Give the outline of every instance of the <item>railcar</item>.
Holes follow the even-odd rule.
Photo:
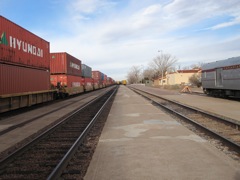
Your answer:
[[[49,61],[50,49],[50,43],[16,24],[10,21],[2,16],[0,16],[0,85],[0,112],[4,112],[15,109],[54,100],[55,91],[50,89],[50,75],[49,71],[50,65]]]
[[[84,89],[85,92],[94,90],[94,81],[92,77],[92,68],[89,66],[85,64],[82,64],[82,82]]]
[[[12,22],[0,15],[0,93],[0,113],[9,111],[50,101],[53,101],[59,97],[64,97],[70,95],[77,94],[105,87],[113,84],[114,80],[111,79],[110,83],[107,85],[107,75],[105,75],[99,71],[96,72],[92,78],[92,72],[91,67],[84,65],[83,68],[80,60],[65,52],[55,53],[50,53],[50,43],[27,30]]]
[[[204,64],[202,67],[202,78],[201,76],[202,85],[204,93],[212,96],[221,97],[240,97],[240,57],[234,57],[229,59],[208,63]]]
[[[104,87],[104,74],[102,72],[95,70],[93,71],[92,72],[92,77],[94,80],[94,89],[99,89]]]
[[[81,60],[80,60],[73,56],[65,52],[56,52],[54,53],[50,53],[50,71],[51,75],[50,79],[51,83],[55,88],[60,89],[58,92],[61,97],[63,97],[84,92],[84,90],[82,78],[82,67]]]

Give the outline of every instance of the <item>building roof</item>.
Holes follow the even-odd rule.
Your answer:
[[[201,69],[192,69],[190,70],[178,70],[175,72],[170,72],[169,74],[183,73],[196,73],[201,72]]]
[[[235,65],[239,65],[240,63],[240,56],[236,57],[234,57],[223,60],[218,61],[214,62],[207,63],[202,66],[202,69],[205,70],[213,69],[218,68],[229,66]]]
[[[196,73],[201,69],[192,69],[190,70],[178,70],[177,73]]]

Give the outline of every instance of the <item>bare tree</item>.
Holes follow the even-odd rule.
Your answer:
[[[153,60],[154,61],[150,62],[150,66],[154,71],[154,76],[157,77],[163,77],[165,73],[166,73],[168,69],[173,67],[173,66],[177,61],[176,57],[171,56],[173,55],[167,54],[161,54],[160,56],[156,56]]]
[[[189,66],[185,66],[181,69],[179,70],[188,70],[193,69]]]
[[[138,83],[141,79],[141,66],[132,66],[127,75],[127,77],[129,84]]]
[[[196,64],[191,65],[191,69],[201,69],[201,68],[203,64],[202,62],[199,62]]]
[[[177,66],[177,70],[181,70],[181,64],[178,64]],[[176,71],[176,68],[175,69]]]
[[[134,84],[136,81],[134,76],[132,72],[128,72],[127,76],[127,80],[129,84]]]
[[[198,87],[200,87],[202,85],[201,82],[201,78],[200,74],[194,73],[196,74],[194,74],[189,78],[189,82]]]
[[[190,65],[191,66],[186,66],[181,69],[182,70],[188,70],[197,69],[201,69],[201,68],[203,64],[204,63],[199,62],[198,63]]]
[[[143,71],[143,78],[146,80],[152,80],[154,76],[154,70],[149,67]]]

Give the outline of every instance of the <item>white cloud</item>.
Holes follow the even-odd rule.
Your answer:
[[[72,7],[74,11],[78,13],[93,13],[100,5],[101,7],[101,3],[100,2],[102,1],[96,0],[76,0],[78,1],[74,1],[71,7],[71,9]]]
[[[104,10],[106,10],[114,6],[117,3],[112,2],[108,0],[75,0],[71,5],[70,3],[71,12],[72,10],[76,13],[85,14],[99,13]]]
[[[118,80],[125,79],[126,74],[131,66],[136,65],[147,65],[158,53],[159,48],[165,53],[169,53],[175,56],[179,59],[179,63],[186,64],[186,63],[222,59],[234,56],[239,56],[239,37],[234,36],[232,37],[219,38],[218,34],[214,34],[208,29],[216,30],[223,28],[227,28],[239,24],[239,14],[240,4],[238,0],[227,1],[223,0],[218,1],[212,0],[207,1],[197,0],[193,4],[189,4],[189,0],[182,0],[166,1],[162,3],[153,0],[148,3],[142,2],[135,6],[130,5],[126,6],[122,5],[121,10],[117,9],[117,3],[105,0],[91,0],[87,1],[83,0],[79,0],[69,5],[74,8],[74,11],[70,10],[69,14],[66,18],[70,21],[64,21],[65,25],[72,34],[71,36],[64,38],[57,36],[49,38],[51,43],[53,51],[66,51],[82,60],[86,64],[91,65],[93,69],[102,71]],[[201,24],[210,20],[212,20],[211,26]],[[233,17],[230,21],[226,19],[221,20],[222,17]],[[204,30],[206,31],[198,31],[198,25]],[[215,18],[219,20],[214,24]]]
[[[143,15],[152,15],[158,13],[161,9],[162,6],[159,4],[155,4],[153,5],[152,5],[146,8],[145,9],[143,13]]]
[[[229,22],[226,22],[218,24],[208,29],[210,29],[215,30],[228,27],[231,26],[237,25],[240,24],[240,16],[235,18],[233,18],[235,19]]]

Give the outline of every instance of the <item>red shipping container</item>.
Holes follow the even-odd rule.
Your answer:
[[[114,83],[112,78],[110,77],[108,77],[107,80],[108,84],[111,85]]]
[[[107,75],[104,75],[104,81],[107,81]]]
[[[105,87],[107,84],[107,80],[103,80],[102,83]]]
[[[50,65],[50,46],[48,42],[32,33],[16,24],[7,19],[0,15],[0,62],[17,65],[37,68],[42,69],[48,69],[49,71]]]
[[[99,83],[99,80],[93,79],[93,83],[96,84],[94,83]]]
[[[94,81],[93,78],[82,78],[83,85],[86,86],[92,86]]]
[[[50,80],[52,85],[57,86],[57,84],[59,81],[61,85],[65,87],[78,87],[82,86],[82,78],[78,76],[74,76],[62,74],[60,75],[51,75],[51,76]]]
[[[82,80],[85,92],[86,91],[92,91],[94,88],[94,83],[93,85],[94,79],[92,78],[82,78]]]
[[[19,93],[30,92],[41,91],[50,90],[50,75],[49,71],[46,71],[42,70],[23,67],[4,64],[0,64],[0,95],[9,94]]]
[[[92,71],[92,78],[96,80],[101,80],[102,78],[101,79],[102,73],[99,71]]]
[[[65,52],[61,52],[59,53],[50,53],[50,70],[51,74],[64,74],[77,76],[81,76],[82,74],[81,61],[78,59]]]

